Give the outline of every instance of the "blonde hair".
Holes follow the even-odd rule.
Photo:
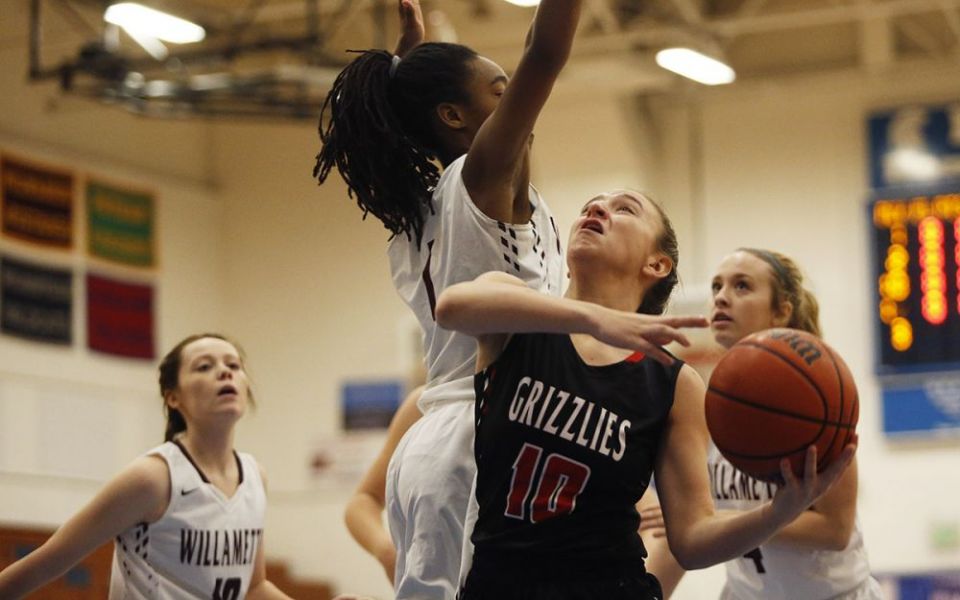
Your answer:
[[[772,310],[778,310],[783,301],[789,301],[793,308],[787,327],[802,330],[821,337],[821,328],[819,322],[819,304],[814,294],[804,287],[804,276],[796,262],[789,257],[778,252],[753,248],[739,248],[738,251],[746,252],[764,261],[771,268]]]

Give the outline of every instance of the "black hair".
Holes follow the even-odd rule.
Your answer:
[[[441,175],[434,159],[446,165],[455,158],[452,149],[446,148],[436,123],[436,107],[442,103],[468,103],[470,98],[467,88],[472,72],[471,62],[478,56],[474,50],[458,44],[432,42],[419,45],[400,60],[385,50],[363,50],[337,77],[322,106],[318,128],[322,145],[312,174],[322,185],[335,165],[348,187],[348,195],[355,198],[365,217],[372,212],[394,236],[403,233],[420,243],[426,211],[432,211],[431,194]]]
[[[206,338],[213,338],[225,341],[234,346],[240,355],[241,362],[245,362],[244,352],[240,346],[225,336],[215,333],[202,333],[188,336],[175,345],[162,359],[158,368],[160,393],[164,403],[164,408],[167,418],[164,441],[172,441],[175,436],[187,429],[187,425],[185,419],[180,411],[169,406],[166,401],[167,395],[177,389],[179,385],[179,374],[182,363],[182,353],[184,348],[194,342]],[[254,402],[252,390],[249,395],[251,406]]]

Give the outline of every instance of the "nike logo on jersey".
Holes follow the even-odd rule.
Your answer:
[[[194,492],[199,489],[199,487],[195,487],[188,490],[186,489],[182,489],[181,491],[181,495],[184,496],[188,495]]]

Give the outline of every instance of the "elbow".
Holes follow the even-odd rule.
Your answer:
[[[434,311],[434,316],[438,325],[444,329],[456,331],[470,335],[475,334],[476,321],[474,317],[478,303],[482,296],[472,282],[467,282],[454,285],[446,289],[439,295]]]
[[[683,569],[687,571],[700,569],[712,566],[715,562],[710,562],[696,546],[696,544],[691,544],[684,540],[676,539],[669,540],[670,548],[677,562]]]
[[[463,315],[463,307],[464,303],[457,292],[453,287],[440,294],[435,307],[435,318],[438,325],[442,328],[456,330],[460,315]]]
[[[825,541],[825,549],[838,552],[845,550],[849,544],[853,531],[853,523],[845,524],[832,528],[831,533]]]
[[[714,563],[705,560],[692,553],[682,552],[677,552],[674,556],[676,559],[678,564],[686,571],[696,570],[706,568],[713,565]]]

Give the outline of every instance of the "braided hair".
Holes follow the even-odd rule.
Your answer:
[[[432,192],[440,178],[440,171],[434,160],[447,164],[454,159],[453,150],[446,148],[437,128],[435,108],[442,103],[468,103],[470,98],[467,87],[472,74],[472,61],[478,56],[474,50],[458,44],[431,42],[416,47],[401,60],[384,50],[354,51],[360,54],[338,76],[322,107],[319,128],[322,147],[316,158],[313,174],[321,185],[335,166],[346,183],[349,196],[354,197],[364,216],[371,212],[391,233],[391,238],[402,233],[420,243],[427,210],[432,211]]]

